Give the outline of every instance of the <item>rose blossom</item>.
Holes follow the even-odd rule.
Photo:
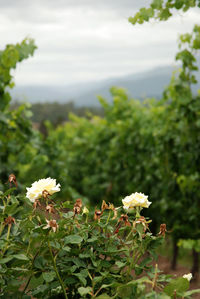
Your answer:
[[[150,206],[151,202],[148,201],[148,196],[147,196],[142,193],[139,193],[137,192],[132,194],[128,196],[126,196],[122,201],[124,210],[125,209],[129,209],[137,207],[148,208]]]
[[[39,181],[35,181],[30,188],[26,188],[27,190],[26,196],[31,202],[35,202],[35,201],[43,196],[43,192],[46,191],[50,195],[54,194],[55,192],[59,192],[60,190],[60,184],[57,184],[56,186],[56,180],[51,178],[48,178],[44,179],[40,179]]]

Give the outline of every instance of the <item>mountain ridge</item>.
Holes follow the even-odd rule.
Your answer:
[[[110,87],[115,86],[121,87],[126,89],[131,97],[142,99],[146,97],[151,97],[160,98],[165,87],[169,84],[172,72],[175,69],[171,66],[167,66],[163,67],[155,68],[154,69],[136,74],[129,74],[125,76],[96,81],[63,86],[57,86],[53,87],[49,85],[43,86],[38,85],[16,86],[11,92],[13,99],[19,101],[27,101],[33,103],[42,102],[40,103],[49,102],[55,102],[66,103],[72,101],[74,102],[76,106],[99,106],[97,96],[100,95],[110,101],[111,100]],[[200,84],[197,84],[193,89],[194,93],[200,88]],[[200,74],[199,70],[197,74]]]

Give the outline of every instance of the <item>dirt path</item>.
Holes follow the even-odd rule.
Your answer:
[[[170,261],[168,258],[161,256],[158,259],[158,263],[159,269],[163,271],[166,274],[176,275],[179,276],[179,277],[184,275],[190,273],[190,269],[186,267],[181,265],[177,265],[177,269],[175,270],[171,270],[170,267]],[[196,280],[191,282],[191,289],[195,289],[200,288],[200,275],[199,275]],[[200,299],[200,294],[196,294],[191,298]]]

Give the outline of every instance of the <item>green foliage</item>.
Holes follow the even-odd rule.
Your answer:
[[[194,249],[196,252],[200,252],[200,240],[196,240],[188,239],[186,240],[180,239],[178,243],[178,246],[182,247],[182,248],[190,250]]]
[[[144,22],[148,22],[149,20],[153,18],[160,21],[165,21],[169,19],[173,14],[175,12],[172,10],[180,10],[184,12],[185,12],[194,7],[200,7],[200,1],[198,0],[165,0],[167,1],[159,0],[153,0],[149,8],[141,8],[134,16],[129,18],[129,23],[130,21],[133,25],[137,23],[139,24],[143,24]]]
[[[36,47],[33,40],[29,39],[25,39],[20,44],[12,45],[7,45],[3,51],[0,51],[0,166],[1,164],[0,173],[0,189],[4,189],[3,184],[5,184],[7,179],[7,174],[13,173],[17,174],[19,168],[18,164],[21,160],[22,164],[27,162],[26,159],[30,160],[31,152],[26,156],[27,149],[30,145],[37,134],[33,132],[31,123],[28,118],[30,115],[26,105],[22,105],[16,109],[12,111],[9,109],[9,105],[11,98],[8,89],[14,86],[11,73],[12,69],[16,68],[17,63],[27,58],[34,53]]]
[[[48,119],[54,126],[56,126],[63,123],[67,121],[69,121],[69,115],[70,113],[74,113],[76,115],[83,117],[83,116],[89,118],[91,114],[96,115],[103,116],[103,112],[101,108],[102,107],[78,107],[72,102],[62,103],[62,104],[57,102],[53,103],[48,102],[48,103],[44,102],[46,103],[33,103],[30,109],[32,113],[31,120],[34,124],[38,125],[41,132],[45,134],[46,133],[45,126],[44,122]],[[15,109],[21,104],[17,102],[16,102],[11,105],[11,109]]]
[[[197,82],[193,74],[196,69],[194,52],[198,49],[194,47],[199,39],[200,33],[199,27],[195,26],[193,33],[180,36],[180,51],[175,58],[182,62],[182,67],[178,73],[174,74],[170,83],[163,95],[162,101],[149,100],[143,103],[129,98],[125,90],[117,88],[112,88],[113,103],[109,104],[104,99],[99,98],[101,104],[104,109],[104,118],[93,116],[88,119],[71,115],[70,122],[54,130],[50,127],[42,148],[29,166],[29,170],[23,175],[30,177],[34,172],[57,177],[64,184],[63,199],[66,193],[70,196],[66,186],[70,186],[80,194],[88,198],[95,206],[100,200],[105,199],[118,204],[121,197],[131,193],[135,190],[149,194],[154,203],[149,212],[154,221],[155,225],[165,221],[169,230],[173,229],[173,238],[190,238],[199,239],[200,233],[198,217],[199,193],[199,162],[200,158],[199,153],[200,142],[199,135],[200,96],[192,95],[191,84]],[[39,158],[39,168],[35,167]],[[63,178],[68,180],[65,184]],[[40,162],[43,156],[44,162]]]
[[[164,289],[164,292],[171,297],[175,296],[174,295],[174,292],[176,292],[176,296],[181,297],[183,296],[181,295],[189,289],[189,281],[185,278],[181,277],[176,279],[175,279],[168,284]]]
[[[4,111],[7,108],[11,98],[9,94],[6,90],[6,88],[10,87],[11,88],[15,85],[12,81],[12,79],[11,70],[16,68],[16,64],[27,58],[34,53],[36,47],[33,40],[31,39],[24,39],[20,44],[18,43],[15,45],[10,44],[6,46],[6,48],[2,51],[0,51],[0,111]]]
[[[136,208],[130,216],[122,215],[123,207],[116,209],[112,204],[108,210],[103,204],[99,215],[96,210],[91,211],[89,217],[83,213],[82,203],[77,200],[74,206],[68,203],[58,204],[53,204],[54,211],[48,213],[44,211],[52,200],[49,196],[39,198],[37,202],[38,208],[22,195],[13,196],[14,190],[9,190],[9,194],[1,193],[0,198],[0,296],[4,298],[55,298],[128,298],[172,298],[175,290],[178,298],[190,298],[189,283],[186,278],[179,278],[173,279],[168,276],[163,275],[153,263],[155,256],[155,249],[163,241],[163,237],[156,237],[150,232],[145,218],[141,217],[139,213],[140,209]],[[63,212],[63,205],[68,206],[68,212]],[[95,218],[94,214],[99,216]],[[195,289],[196,293],[200,291]]]
[[[18,63],[34,53],[35,46],[32,40],[25,40],[20,44],[7,46],[5,50],[0,52],[0,160],[1,164],[0,175],[1,182],[0,189],[4,189],[8,174],[14,173],[19,177],[19,187],[30,184],[35,178],[46,177],[56,177],[62,185],[62,192],[59,198],[63,200],[63,208],[68,208],[71,200],[81,196],[85,204],[89,200],[95,206],[103,199],[119,204],[122,197],[135,191],[140,191],[149,195],[153,203],[148,214],[153,219],[154,231],[161,222],[166,222],[175,239],[182,239],[181,246],[187,246],[198,251],[198,241],[200,237],[199,215],[200,140],[199,136],[200,95],[193,95],[191,86],[197,82],[195,75],[197,69],[195,56],[200,47],[200,26],[195,25],[193,32],[180,36],[179,49],[175,59],[181,63],[181,69],[174,74],[160,101],[150,99],[143,103],[129,98],[125,90],[118,88],[111,88],[113,101],[110,105],[101,96],[99,99],[104,111],[105,118],[91,115],[86,118],[71,115],[69,122],[55,130],[50,123],[45,123],[45,132],[44,136],[33,130],[29,118],[30,114],[25,105],[13,110],[9,109],[10,96],[6,89],[13,86],[11,71]],[[31,277],[29,283],[34,297],[57,296],[64,290],[62,284],[70,286],[68,290],[74,296],[87,296],[93,291],[98,293],[99,298],[108,298],[112,296],[143,296],[150,277],[151,282],[156,270],[143,281],[136,279],[132,281],[124,277],[123,269],[133,267],[136,276],[148,269],[149,260],[144,258],[140,263],[132,264],[126,251],[119,255],[119,249],[129,250],[133,244],[133,250],[142,250],[143,254],[147,251],[153,255],[157,240],[151,234],[142,239],[141,226],[137,227],[137,236],[132,245],[125,238],[130,228],[126,227],[121,232],[122,245],[113,233],[117,220],[110,220],[109,225],[103,216],[101,222],[87,222],[86,215],[78,216],[74,219],[71,214],[59,214],[59,230],[56,234],[46,233],[44,226],[44,215],[31,215],[29,202],[24,201],[27,212],[21,215],[20,198],[7,195],[2,196],[2,238],[0,245],[3,255],[0,261],[2,274],[6,271],[8,279],[3,280],[1,289],[11,293],[19,291],[19,281],[16,283],[16,271],[20,271],[18,277]],[[173,7],[184,11],[200,3],[196,1],[157,1],[152,1],[151,8],[141,9],[131,21],[133,23],[142,23],[154,17],[164,21],[171,16]],[[181,279],[165,287],[165,299],[176,290],[178,296],[190,296],[185,286],[185,280]],[[16,215],[19,220],[19,228],[13,228],[6,236],[5,216]],[[153,289],[146,298],[159,298]],[[7,235],[14,243],[8,249]],[[56,269],[65,277],[63,282]],[[108,252],[108,259],[100,259]],[[86,269],[92,272],[90,276]]]

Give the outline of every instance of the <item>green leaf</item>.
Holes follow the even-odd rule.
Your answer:
[[[16,64],[19,59],[19,53],[15,47],[16,46],[10,45],[9,44],[6,48],[6,49],[3,53],[1,63],[2,61],[3,66],[7,68],[15,68]]]
[[[85,269],[84,269],[80,271],[80,273],[73,274],[75,275],[75,276],[79,278],[79,279],[85,287],[87,283],[86,278],[88,275],[88,271]]]
[[[135,274],[138,275],[142,274],[143,270],[143,268],[137,265],[135,267]]]
[[[186,292],[189,288],[189,281],[185,278],[181,277],[176,279],[175,279],[170,282],[164,289],[164,291],[167,295],[171,296],[175,295],[174,294],[175,289],[177,294],[180,293]]]
[[[96,299],[110,299],[113,297],[108,296],[110,295],[104,294],[99,295],[101,296],[96,297]]]
[[[61,249],[68,252],[72,251],[70,250],[72,249],[68,246],[66,246]]]
[[[184,296],[190,296],[197,293],[200,293],[200,289],[193,289],[195,290],[188,291],[184,293]]]
[[[94,237],[88,239],[87,242],[91,243],[92,242],[98,241],[98,238],[96,236],[92,236]]]
[[[38,256],[35,260],[34,264],[36,268],[41,269],[43,270],[46,264],[46,260],[41,256]]]
[[[127,263],[123,263],[119,261],[115,261],[117,262],[115,264],[120,268],[124,267],[126,264]]]
[[[163,0],[153,0],[151,4],[151,7],[154,9],[161,9],[162,8]]]
[[[4,196],[6,196],[10,194],[15,190],[16,190],[16,187],[15,187],[8,189],[4,194]]]
[[[46,282],[50,282],[53,281],[56,276],[56,273],[52,271],[53,272],[45,272],[42,274],[44,279]]]
[[[78,244],[82,242],[83,240],[83,238],[81,236],[77,235],[70,235],[66,237],[65,237],[64,241],[65,239],[65,244]]]
[[[91,293],[92,289],[91,287],[80,287],[79,286],[78,291],[81,296],[84,296]]]
[[[37,287],[36,290],[33,291],[32,294],[34,296],[45,292],[48,288],[48,286],[46,285],[41,285]],[[40,297],[41,299],[41,296]]]
[[[27,260],[29,260],[28,257],[23,254],[15,254],[17,255],[13,255],[13,257],[19,260],[29,261]]]
[[[11,256],[4,258],[0,259],[0,264],[4,264],[8,262],[13,259],[13,256]]]

